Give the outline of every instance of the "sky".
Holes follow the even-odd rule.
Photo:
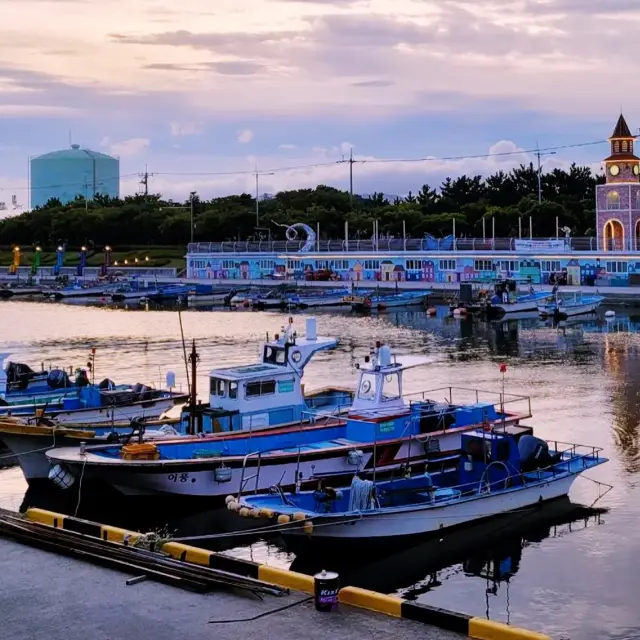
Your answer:
[[[579,163],[597,168],[608,153],[606,142],[622,109],[633,132],[640,128],[640,86],[636,80],[640,45],[640,3],[636,0],[214,0],[127,0],[0,0],[0,200],[28,207],[28,158],[74,144],[120,157],[123,195],[139,191],[139,174],[148,169],[150,190],[181,200],[195,189],[203,198],[256,189],[255,170],[259,171],[259,193],[329,184],[345,189],[349,183],[348,154],[354,154],[353,176],[355,192],[403,195],[427,183],[435,187],[447,176],[487,174],[535,159],[530,150],[564,147],[542,158],[545,169]]]

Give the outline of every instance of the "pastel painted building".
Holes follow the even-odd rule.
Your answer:
[[[635,135],[633,136],[623,116],[621,114],[610,140],[611,153],[604,161],[606,184],[598,186],[596,192],[596,207],[598,247],[605,251],[616,251],[625,250],[636,251],[640,249],[640,158],[635,155],[634,150]]]
[[[582,238],[563,237],[534,239],[510,238],[455,238],[452,234],[438,239],[427,234],[424,238],[355,240],[351,239],[321,241],[314,235],[312,240],[260,242],[215,242],[190,244],[187,253],[187,275],[192,278],[257,280],[270,278],[298,280],[312,279],[315,271],[330,269],[338,280],[373,284],[377,282],[456,283],[501,278],[511,278],[534,284],[548,284],[559,281],[574,285],[640,285],[640,158],[635,155],[635,138],[621,114],[610,139],[610,155],[603,160],[607,182],[596,187],[596,237]]]

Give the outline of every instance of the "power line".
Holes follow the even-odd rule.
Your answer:
[[[274,174],[316,168],[328,167],[348,163],[350,167],[350,182],[353,177],[352,173],[354,164],[412,163],[446,161],[452,161],[514,156],[526,154],[548,153],[554,151],[587,147],[605,144],[607,140],[594,141],[538,148],[478,154],[451,156],[437,156],[413,158],[383,158],[355,159],[352,155],[347,159],[267,168],[259,172],[263,174]],[[113,180],[132,177],[143,177],[141,184],[144,184],[146,193],[148,186],[148,176],[171,176],[202,177],[255,175],[255,170],[248,170],[204,172],[155,172],[151,174],[146,171],[142,174],[138,173],[125,174],[101,179],[101,184]],[[84,188],[84,182],[77,183],[62,183],[33,187],[34,190],[76,186]],[[28,190],[32,187],[23,187],[5,188],[10,191],[21,191]]]

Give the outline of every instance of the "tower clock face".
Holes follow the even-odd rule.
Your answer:
[[[610,166],[609,171],[612,176],[616,176],[619,174],[620,170],[619,166],[615,164]]]

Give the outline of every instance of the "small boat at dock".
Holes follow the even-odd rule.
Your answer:
[[[244,516],[263,517],[294,548],[317,545],[328,550],[346,546],[360,553],[366,547],[389,543],[407,543],[432,534],[441,535],[445,530],[522,509],[567,495],[574,480],[583,472],[607,462],[599,448],[559,442],[548,442],[527,434],[518,438],[497,428],[471,431],[461,435],[461,452],[427,466],[426,472],[387,480],[365,479],[356,473],[350,485],[319,483],[315,490],[292,492],[276,491],[271,494],[227,499],[228,508]]]
[[[581,292],[556,292],[554,299],[543,304],[538,307],[539,312],[542,317],[551,317],[564,318],[594,313],[604,300],[603,296],[595,295],[586,295]]]

